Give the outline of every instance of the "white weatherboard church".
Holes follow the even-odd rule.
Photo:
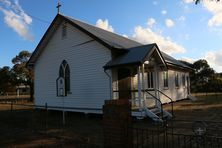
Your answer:
[[[72,111],[91,113],[102,113],[102,108],[104,100],[115,99],[128,99],[132,104],[133,115],[138,116],[149,116],[154,119],[158,118],[150,108],[155,106],[156,110],[160,110],[163,103],[180,100],[189,97],[190,92],[189,71],[192,69],[166,54],[159,49],[157,44],[153,44],[143,45],[137,42],[116,34],[107,31],[88,24],[63,15],[57,14],[53,21],[37,46],[30,59],[27,65],[34,69],[35,78],[34,83],[35,93],[34,91],[35,101],[35,105],[44,106],[46,102],[48,106],[65,107]],[[171,116],[169,112],[163,111],[166,115]]]

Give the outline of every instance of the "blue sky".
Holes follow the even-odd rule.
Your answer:
[[[191,62],[203,58],[207,60],[211,66],[218,72],[222,72],[222,2],[212,2],[205,0],[199,5],[195,5],[192,0],[142,0],[138,1],[132,0],[113,0],[109,1],[101,0],[61,0],[61,13],[108,30],[135,40],[145,44],[156,42],[160,49],[178,59],[182,59]],[[1,29],[0,38],[1,42],[0,47],[0,67],[8,65],[8,66],[12,66],[11,59],[22,50],[27,50],[31,52],[34,50],[46,30],[57,13],[56,7],[58,0],[0,0],[0,25]]]

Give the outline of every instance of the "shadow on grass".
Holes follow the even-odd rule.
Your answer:
[[[62,112],[56,111],[49,111],[33,109],[26,110],[0,111],[0,116],[1,120],[0,125],[0,145],[4,147],[70,147],[68,146],[77,147],[83,147],[87,146],[94,147],[103,147],[102,121],[102,117],[92,117],[90,116],[86,117],[82,114],[77,114],[69,112],[66,113],[66,123],[64,126],[62,123]]]

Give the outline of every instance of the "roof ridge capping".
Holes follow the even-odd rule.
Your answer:
[[[90,33],[94,35],[100,39],[104,42],[108,44],[112,47],[119,49],[125,49],[138,46],[143,44],[140,43],[130,38],[125,37],[115,32],[112,32],[96,26],[97,25],[90,24],[85,22],[81,20],[75,19],[71,17],[59,14],[58,15],[70,21],[75,24],[84,29]]]

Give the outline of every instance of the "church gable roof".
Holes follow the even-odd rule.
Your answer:
[[[111,50],[124,52],[127,56],[121,56],[121,57],[130,58],[128,56],[133,55],[135,56],[134,59],[138,59],[140,55],[139,53],[143,53],[142,51],[140,52],[134,52],[138,54],[132,54],[134,50],[135,49],[140,50],[145,48],[141,48],[142,44],[127,38],[111,32],[102,29],[92,25],[83,22],[60,14],[57,14],[44,35],[37,46],[27,64],[29,66],[33,66],[43,51],[45,47],[54,33],[62,22],[65,21],[69,23],[74,27],[78,29],[91,37],[106,47]],[[163,57],[167,64],[172,64],[179,67],[184,67],[184,64],[166,54],[167,53],[161,52]],[[129,52],[128,52],[131,47],[131,49],[133,48],[134,49]],[[129,59],[131,60],[134,58]]]
[[[114,33],[97,27],[83,22],[66,16],[63,16],[63,17],[84,29],[85,30],[94,35],[112,47],[116,48],[117,49],[125,49],[133,47],[143,45],[135,41],[124,37]]]
[[[71,18],[60,14],[57,14],[44,35],[37,46],[30,59],[28,63],[29,66],[33,65],[44,49],[44,47],[45,47],[59,25],[62,21],[66,21],[70,23],[70,24],[99,42],[100,43],[105,46],[109,49],[114,50],[125,51],[125,49],[141,45],[141,44],[135,41],[123,37],[119,35],[102,29],[77,20]]]

